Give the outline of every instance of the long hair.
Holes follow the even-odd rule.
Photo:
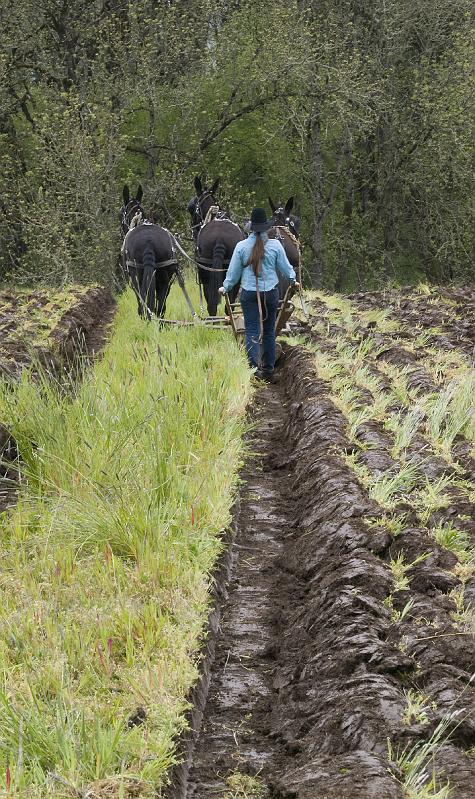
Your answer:
[[[255,276],[258,277],[260,273],[260,269],[262,260],[264,256],[264,243],[260,234],[256,232],[256,239],[250,256],[247,265],[252,267]]]

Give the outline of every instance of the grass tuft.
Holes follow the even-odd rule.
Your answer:
[[[210,573],[221,547],[219,532],[228,524],[243,449],[244,409],[250,394],[249,369],[230,334],[197,327],[186,329],[163,329],[138,319],[133,298],[127,293],[121,300],[112,338],[101,359],[70,395],[44,379],[35,382],[27,373],[16,387],[0,387],[0,410],[19,444],[25,466],[18,504],[3,518],[1,535],[2,579],[0,585],[0,786],[6,787],[7,774],[13,792],[36,799],[69,795],[67,785],[82,793],[107,785],[111,796],[154,796],[174,758],[173,738],[184,727],[185,696],[196,675],[197,648],[207,608]],[[141,724],[130,723],[142,707]]]

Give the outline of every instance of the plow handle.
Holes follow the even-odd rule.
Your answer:
[[[235,337],[237,337],[237,333],[234,316],[233,311],[229,297],[229,296],[226,292],[225,297],[225,305],[228,316],[229,314],[230,322],[231,326]]]

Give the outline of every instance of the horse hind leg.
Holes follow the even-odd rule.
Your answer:
[[[130,267],[130,282],[137,301],[137,312],[140,317],[143,318],[147,315],[144,311],[145,303],[142,293],[142,273],[143,271],[141,267]]]
[[[221,295],[219,293],[219,289],[222,285],[226,274],[226,269],[224,266],[224,262],[227,252],[227,246],[225,242],[222,238],[218,238],[214,244],[213,251],[212,270],[209,275],[209,290],[210,298],[208,302],[208,311],[211,316],[216,316],[218,305],[221,299]]]
[[[158,269],[156,275],[156,308],[155,312],[158,317],[163,318],[166,311],[166,303],[173,279],[176,272],[175,267],[167,267],[169,268]]]
[[[208,316],[216,315],[212,313],[212,295],[211,297],[209,278],[210,273],[208,272],[203,273],[204,270],[199,269],[199,278],[203,291],[206,303]]]

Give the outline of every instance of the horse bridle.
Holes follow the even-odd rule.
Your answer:
[[[144,212],[142,207],[138,201],[134,197],[121,210],[120,215],[120,222],[122,231],[125,236],[130,228],[130,224],[132,220],[136,213],[141,212],[144,217]]]
[[[280,224],[279,217],[284,220],[284,226],[289,228],[290,232],[298,239],[299,235],[294,223],[289,214],[287,216],[284,207],[280,207],[275,209],[273,213],[273,219],[277,227]]]
[[[209,190],[205,190],[201,195],[196,197],[196,202],[194,210],[194,217],[198,217],[198,221],[192,224],[192,229],[193,231],[197,228],[203,225],[205,219],[205,215],[203,213],[202,204],[206,198],[211,198],[214,205],[214,200],[213,196]]]

